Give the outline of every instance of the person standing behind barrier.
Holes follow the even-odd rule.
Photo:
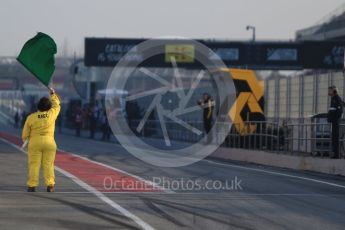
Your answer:
[[[20,117],[19,119],[19,114],[17,111],[14,118],[14,127],[17,128],[18,128]]]
[[[109,141],[110,139],[111,130],[109,124],[106,113],[105,109],[103,112],[102,110],[100,121],[101,121],[102,135],[102,140],[105,141]]]
[[[75,117],[74,121],[75,119],[75,123],[76,135],[78,137],[80,137],[81,133],[80,135],[81,131],[83,122],[83,115],[82,110],[79,106],[76,111]]]
[[[93,104],[95,105],[91,105],[89,112],[89,116],[90,134],[90,138],[93,139],[98,126],[99,118],[99,111],[100,113],[97,103]]]
[[[27,115],[26,111],[23,111],[21,117],[21,128],[23,128],[27,117]]]
[[[328,94],[331,98],[330,108],[329,109],[327,118],[329,123],[331,123],[331,127],[332,127],[331,131],[332,133],[331,137],[332,141],[332,148],[333,154],[332,158],[337,159],[339,158],[339,129],[340,119],[342,115],[343,111],[343,107],[344,103],[338,94],[337,89],[335,86],[330,86],[328,89]]]
[[[212,127],[213,113],[214,106],[213,105],[213,101],[211,97],[208,93],[204,93],[203,95],[203,99],[202,99],[198,101],[198,105],[202,107],[203,109],[203,120],[205,132],[207,136],[207,143],[210,143],[212,140],[212,136],[210,133]]]
[[[38,111],[33,113],[26,119],[22,134],[22,139],[24,143],[28,143],[28,179],[27,184],[28,188],[27,192],[34,192],[39,183],[40,169],[42,164],[45,181],[45,185],[47,186],[47,192],[53,192],[55,184],[54,164],[57,146],[54,139],[55,123],[60,111],[60,100],[53,89],[49,88],[50,92],[50,99],[45,97],[41,98],[37,106]]]

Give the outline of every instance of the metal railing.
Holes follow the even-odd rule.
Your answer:
[[[331,139],[331,131],[330,124],[326,123],[295,123],[281,124],[277,122],[259,121],[252,121],[239,124],[227,123],[218,123],[212,133],[213,141],[223,147],[232,148],[239,148],[253,150],[259,150],[291,155],[308,156],[329,157],[332,150]],[[173,122],[166,122],[167,129],[169,138],[173,141],[180,141],[190,143],[194,143],[203,139],[206,135],[198,135]],[[143,130],[139,135],[144,137],[163,139],[163,135],[159,121],[151,121],[148,120]],[[344,156],[345,150],[345,124],[340,125],[339,139],[340,137],[339,146],[340,154]],[[202,131],[203,131],[203,121],[189,121],[188,124]],[[130,124],[134,131],[140,121],[131,121]],[[230,129],[230,133],[225,131]]]
[[[245,122],[240,124],[228,123],[217,123],[212,133],[214,142],[225,147],[238,148],[256,149],[274,151],[282,150],[284,143],[283,132],[278,123],[257,121],[259,122]],[[194,143],[193,142],[201,141],[205,136],[205,134],[199,135],[173,122],[166,121],[165,124],[167,128],[168,135],[171,140]],[[139,135],[143,137],[159,138],[163,138],[163,134],[161,130],[160,121],[148,120]],[[203,121],[187,121],[188,124],[201,131],[204,132]],[[135,130],[139,123],[139,121],[131,121],[130,126],[133,131]],[[230,133],[226,131],[230,129]]]
[[[284,148],[284,134],[281,128],[278,123],[272,122],[266,122],[258,121],[254,122],[253,121],[249,122],[245,122],[241,124],[233,124],[231,129],[225,140],[225,142],[223,146],[233,148],[242,148],[254,150],[279,151]]]
[[[286,143],[286,147],[285,152],[292,154],[305,155],[317,156],[322,157],[327,157],[331,156],[332,149],[331,134],[331,125],[328,123],[296,123],[292,124],[286,124],[286,138],[285,136]],[[345,124],[340,124],[339,131],[339,150],[341,157],[345,152]]]

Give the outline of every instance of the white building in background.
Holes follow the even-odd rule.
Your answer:
[[[292,75],[288,77],[280,76],[273,76],[265,80],[265,112],[268,119],[280,120],[285,120],[305,118],[322,113],[327,113],[329,104],[328,89],[329,85],[335,85],[338,89],[339,94],[343,99],[345,96],[345,80],[344,73],[340,71],[315,71],[309,70]],[[296,31],[296,41],[325,40],[345,40],[345,3],[318,22],[313,26]]]
[[[332,12],[312,26],[304,29],[298,30],[296,33],[296,41],[307,40],[345,40],[345,3],[337,8]]]

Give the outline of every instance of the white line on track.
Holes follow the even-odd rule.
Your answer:
[[[276,172],[272,171],[254,168],[243,166],[236,165],[229,163],[225,163],[217,162],[210,160],[205,160],[207,159],[203,160],[209,163],[221,165],[229,167],[243,169],[251,171],[261,172],[263,173],[286,177],[309,181],[313,182],[327,185],[331,186],[345,189],[345,186],[343,185],[325,181],[321,180],[313,179],[311,178],[298,176],[289,174]]]
[[[133,221],[143,229],[146,230],[156,230],[152,226],[145,222],[140,218],[126,209],[121,206],[107,197],[102,193],[91,186],[82,181],[78,178],[62,169],[56,166],[55,165],[55,169],[66,176],[72,180],[77,184],[86,190],[93,194],[101,200],[121,213],[126,217],[132,220]],[[16,145],[0,137],[0,141],[1,140],[15,148],[20,151],[26,154],[27,154],[25,151]]]

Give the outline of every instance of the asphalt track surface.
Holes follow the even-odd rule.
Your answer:
[[[0,152],[0,229],[162,229],[345,229],[345,178],[321,174],[309,173],[235,162],[225,162],[207,159],[188,166],[177,168],[161,168],[147,164],[137,159],[124,150],[121,145],[57,134],[56,138],[59,148],[65,150],[59,152],[56,162],[57,189],[55,193],[46,193],[43,182],[37,193],[26,193],[26,156],[16,145],[14,135],[19,135],[19,131],[1,125]],[[209,181],[228,185],[226,189],[205,187]],[[181,181],[191,181],[201,186],[187,190]],[[109,183],[104,183],[105,177],[126,182],[113,186]],[[149,182],[156,182],[165,179],[160,187]],[[174,188],[169,182],[179,182]],[[135,187],[131,187],[132,182],[138,182]]]

